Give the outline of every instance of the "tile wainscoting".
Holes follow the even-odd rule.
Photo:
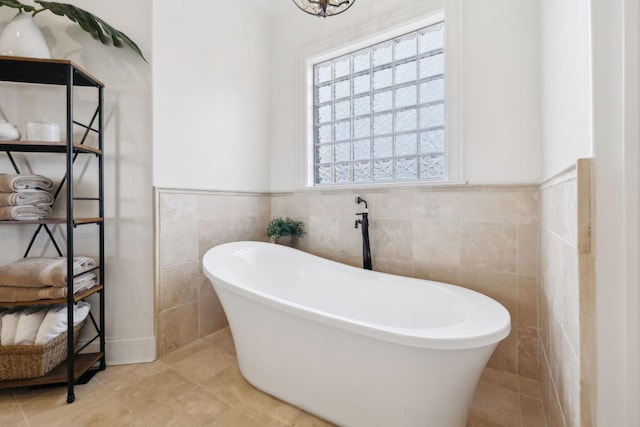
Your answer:
[[[155,189],[155,196],[155,314],[156,332],[159,358],[167,354],[227,326],[227,321],[218,299],[209,281],[202,272],[201,265],[202,256],[210,248],[221,243],[240,240],[266,240],[265,231],[270,218],[270,198],[268,194],[219,192],[165,189]]]
[[[513,331],[499,346],[489,363],[490,367],[533,379],[538,379],[538,283],[537,279],[538,203],[538,186],[453,186],[403,187],[380,190],[329,190],[271,194],[271,216],[291,216],[305,223],[308,234],[293,245],[303,250],[353,266],[362,266],[362,245],[360,230],[354,228],[355,214],[363,208],[355,204],[356,195],[365,198],[369,208],[371,246],[374,270],[395,274],[450,283],[479,291],[501,302],[511,312]]]
[[[539,299],[541,344],[539,348],[541,394],[548,425],[553,426],[589,427],[593,425],[595,381],[595,317],[594,261],[591,249],[592,193],[591,159],[581,159],[574,166],[542,183],[540,187],[540,278]]]
[[[477,290],[496,299],[508,309],[512,317],[512,333],[500,345],[489,363],[491,367],[528,378],[538,379],[538,193],[538,185],[520,186],[465,186],[395,187],[381,190],[367,189],[360,191],[331,189],[285,193],[241,193],[156,189],[156,325],[160,357],[225,326],[226,319],[211,286],[201,271],[201,258],[208,248],[223,242],[239,240],[265,240],[265,229],[271,217],[288,216],[304,222],[307,235],[293,242],[293,246],[324,257],[361,267],[361,234],[354,226],[355,214],[361,208],[354,203],[356,195],[365,198],[369,204],[371,241],[374,269],[388,273],[446,282]]]

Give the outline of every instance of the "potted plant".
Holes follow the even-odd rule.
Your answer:
[[[272,219],[267,228],[267,235],[270,239],[272,243],[278,243],[279,239],[286,236],[297,237],[303,237],[305,233],[303,229],[303,222],[294,220],[288,217],[285,218],[277,217]]]
[[[64,16],[76,23],[85,31],[87,32],[95,39],[106,45],[110,42],[116,47],[128,46],[138,54],[142,59],[146,61],[141,51],[135,42],[122,32],[116,29],[100,18],[83,9],[67,3],[50,2],[39,0],[33,0],[39,7],[24,4],[17,0],[0,0],[0,7],[5,6],[20,10],[12,22],[27,18],[32,23],[27,25],[33,25],[33,17],[42,12],[47,10],[58,16]]]

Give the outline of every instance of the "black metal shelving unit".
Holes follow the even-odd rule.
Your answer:
[[[104,84],[70,61],[66,60],[51,60],[0,56],[0,82],[6,82],[62,86],[66,87],[66,139],[61,142],[17,141],[0,141],[0,150],[6,153],[16,174],[21,173],[12,153],[64,153],[66,173],[54,193],[55,202],[64,197],[67,215],[63,218],[51,218],[35,221],[0,221],[0,225],[36,226],[23,257],[28,257],[37,238],[44,235],[51,241],[58,254],[67,258],[67,272],[73,272],[74,242],[74,230],[78,227],[97,226],[99,254],[96,268],[90,271],[97,271],[98,285],[85,292],[73,295],[73,275],[68,273],[67,298],[59,300],[44,300],[15,303],[0,303],[1,306],[68,304],[67,354],[73,356],[45,376],[33,379],[0,381],[0,388],[35,386],[50,384],[67,384],[67,403],[75,401],[74,386],[82,378],[90,378],[96,371],[106,369],[105,348],[105,316],[104,193]],[[94,294],[99,296],[99,315],[97,320],[91,312],[88,317],[96,332],[95,336],[80,348],[75,349],[73,340],[74,304]],[[74,191],[74,163],[79,156],[97,156],[98,188],[96,197],[76,197]],[[89,123],[82,123],[74,119],[74,94],[77,87],[88,87],[97,89],[96,108]],[[97,216],[86,218],[75,217],[74,210],[74,201],[89,201],[97,204]],[[51,228],[56,225],[66,226],[65,242],[62,246],[57,243]],[[99,339],[100,352],[95,353],[80,353],[88,346]],[[85,144],[90,134],[97,135],[98,147],[91,147]],[[75,129],[80,129],[82,135],[77,143],[73,140]]]

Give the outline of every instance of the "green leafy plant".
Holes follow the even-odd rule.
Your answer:
[[[67,3],[50,2],[38,0],[33,1],[41,7],[40,10],[33,6],[23,4],[19,1],[15,0],[0,0],[0,7],[5,6],[17,9],[24,13],[30,13],[34,16],[46,10],[48,10],[58,16],[65,16],[72,21],[78,24],[82,29],[90,34],[95,39],[108,46],[109,40],[116,47],[128,46],[138,54],[141,58],[147,62],[138,45],[124,33],[116,29],[100,18],[83,9]]]
[[[305,233],[303,229],[303,222],[294,220],[288,217],[284,218],[279,217],[272,219],[267,228],[267,236],[273,241],[277,242],[280,237],[287,236],[292,236],[303,237]]]

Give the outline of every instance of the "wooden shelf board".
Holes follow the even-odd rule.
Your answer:
[[[99,217],[95,217],[91,218],[78,218],[74,219],[74,224],[77,225],[87,224],[103,222],[104,220],[103,218]],[[66,224],[66,219],[64,221]]]
[[[28,306],[35,305],[44,305],[63,304],[67,302],[66,298],[61,299],[51,299],[31,301],[9,302],[0,302],[0,307]],[[104,289],[104,285],[97,285],[87,290],[74,295],[74,301],[77,302],[83,300],[83,299]]]
[[[19,224],[67,224],[67,218],[47,218],[40,220],[22,220],[18,221],[14,220],[0,220],[0,225],[6,224],[10,224],[14,225]],[[74,219],[74,225],[79,225],[96,223],[103,222],[105,218],[99,217],[92,217],[90,218],[78,218]]]
[[[67,384],[67,368],[65,360],[45,376],[31,379],[21,379],[0,381],[0,388],[24,387],[51,384]],[[74,359],[74,380],[76,380],[103,357],[103,353],[88,353],[84,354],[76,355]]]
[[[62,85],[67,83],[69,69],[73,69],[74,73],[74,85],[79,86],[104,87],[104,84],[98,80],[89,73],[69,60],[31,58],[8,56],[0,56],[0,80],[17,82],[22,83],[32,83]],[[18,63],[19,67],[14,66]]]
[[[26,152],[49,152],[62,153],[66,152],[67,148],[66,142],[60,141],[51,142],[47,141],[10,141],[0,140],[0,150],[3,151]],[[89,153],[99,155],[103,154],[100,149],[85,145],[77,144],[73,144],[73,152]]]

